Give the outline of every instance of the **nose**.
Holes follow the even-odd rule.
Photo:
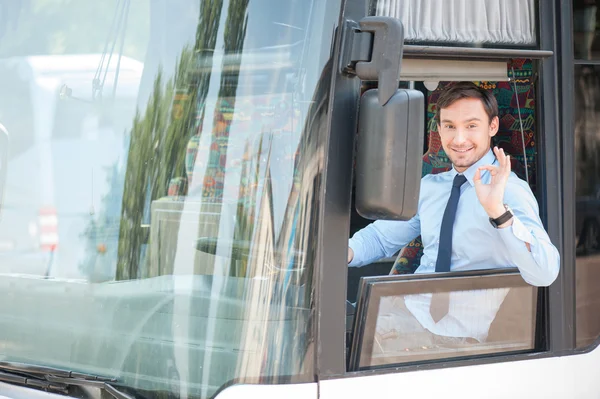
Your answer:
[[[456,145],[460,145],[464,144],[467,140],[467,132],[464,130],[466,129],[458,128],[457,127],[455,135],[453,139],[453,143]]]

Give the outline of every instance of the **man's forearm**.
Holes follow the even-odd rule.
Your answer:
[[[490,218],[495,219],[499,218],[505,211],[506,213],[506,209],[503,204],[500,204],[491,209],[486,209],[486,212]],[[504,223],[498,226],[498,229],[502,229],[507,228],[513,225],[513,223],[514,217]],[[526,242],[524,242],[525,247],[531,252],[531,247],[530,243]]]
[[[512,225],[503,229],[499,229],[500,235],[509,250],[515,266],[519,268],[521,274],[525,281],[534,286],[549,286],[556,278],[558,274],[560,266],[560,256],[557,249],[550,241],[548,236],[542,230],[538,231],[539,236],[529,230],[515,215]]]
[[[417,216],[408,221],[377,221],[364,228],[355,234],[349,242],[348,260],[349,266],[361,266],[382,258],[386,256],[391,256],[409,242],[420,234],[420,221]]]

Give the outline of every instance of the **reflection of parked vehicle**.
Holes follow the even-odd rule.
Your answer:
[[[600,249],[600,187],[593,196],[582,196],[577,198],[576,205],[576,223],[577,245],[577,250],[586,253],[590,253],[595,252]]]
[[[0,117],[10,133],[7,186],[4,199],[3,222],[0,226],[0,272],[26,273],[68,277],[80,277],[78,267],[58,268],[51,265],[77,265],[85,255],[85,229],[100,201],[107,185],[110,167],[118,163],[128,143],[123,139],[123,132],[130,127],[142,69],[141,63],[125,56],[121,61],[118,90],[114,99],[107,95],[102,102],[91,98],[93,79],[101,59],[101,54],[84,55],[55,55],[7,58],[0,61],[0,85],[3,91],[0,101]],[[114,66],[107,73],[112,80],[115,70]],[[116,244],[118,236],[106,238]],[[70,175],[68,182],[59,176]],[[27,253],[27,262],[22,261]]]

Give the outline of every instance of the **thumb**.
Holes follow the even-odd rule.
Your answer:
[[[478,168],[474,176],[473,181],[475,186],[478,187],[482,185],[480,168]]]

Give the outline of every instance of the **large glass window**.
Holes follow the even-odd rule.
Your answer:
[[[210,398],[219,388],[231,382],[313,382],[313,275],[324,142],[330,75],[328,64],[334,28],[339,16],[339,2],[304,0],[57,0],[1,1],[0,23],[0,122],[8,132],[9,144],[0,149],[8,157],[6,184],[1,187],[4,202],[0,215],[0,287],[6,299],[0,306],[0,356],[3,360],[37,364],[117,378],[116,386],[149,397]]]
[[[574,69],[574,109],[573,122],[574,126],[575,192],[576,211],[575,226],[576,260],[576,341],[577,347],[582,348],[592,344],[600,335],[600,319],[596,316],[600,310],[600,292],[597,287],[600,282],[600,259],[598,255],[600,248],[600,140],[598,136],[600,132],[600,98],[597,93],[600,88],[600,66],[592,64],[599,56],[597,35],[598,23],[598,0],[573,0],[573,36],[575,64]]]
[[[576,327],[577,346],[582,347],[591,344],[600,334],[600,320],[597,315],[600,310],[600,237],[600,99],[600,65],[575,65],[574,138],[575,142],[576,206],[575,230],[576,234]]]
[[[598,59],[600,56],[600,42],[597,40],[600,20],[598,17],[598,0],[572,0],[573,8],[573,41],[575,58],[579,60],[587,60]]]

